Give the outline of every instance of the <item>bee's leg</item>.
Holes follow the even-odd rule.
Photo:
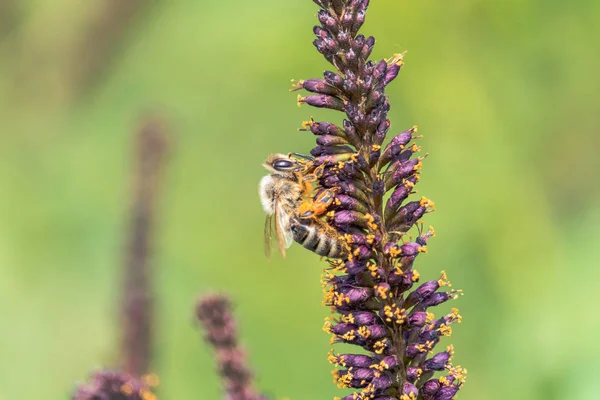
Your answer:
[[[302,179],[303,181],[307,182],[311,182],[316,181],[323,176],[324,169],[324,165],[319,165],[321,166],[316,167],[313,172],[309,174],[305,174]]]
[[[325,166],[326,165],[322,164],[315,169],[313,173],[316,177],[318,179],[322,177],[324,172],[324,168]]]
[[[298,216],[302,218],[306,218],[311,216],[314,215],[313,208],[313,203],[306,200],[302,202],[298,208]]]
[[[312,211],[314,215],[319,216],[325,213],[330,205],[332,204],[335,198],[335,191],[331,189],[323,189],[317,194],[312,205],[311,211]]]
[[[318,177],[314,174],[307,174],[303,176],[302,180],[305,182],[313,182],[318,180]]]

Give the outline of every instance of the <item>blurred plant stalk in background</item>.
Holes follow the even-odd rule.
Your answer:
[[[134,159],[131,212],[123,265],[122,294],[119,304],[121,309],[122,340],[120,354],[122,371],[97,371],[91,375],[91,382],[80,386],[73,396],[74,400],[116,399],[139,400],[152,400],[156,398],[151,389],[159,383],[156,375],[150,374],[153,350],[154,326],[152,251],[156,220],[158,196],[161,192],[164,169],[168,154],[172,144],[172,137],[166,129],[163,121],[155,117],[147,117],[142,120],[141,126],[135,136],[134,147]]]
[[[153,342],[153,274],[151,266],[152,244],[155,231],[157,201],[160,192],[165,163],[172,139],[166,130],[163,122],[155,118],[149,118],[143,122],[135,141],[135,171],[132,196],[133,200],[127,246],[125,255],[122,300],[122,316],[123,336],[121,353],[123,367],[125,371],[135,376],[140,376],[149,372],[151,363]]]

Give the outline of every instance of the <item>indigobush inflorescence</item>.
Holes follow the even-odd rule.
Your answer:
[[[384,145],[390,122],[387,115],[390,107],[384,88],[396,78],[403,63],[402,53],[376,63],[368,60],[376,40],[357,33],[364,22],[369,0],[313,0],[322,9],[317,13],[320,24],[314,28],[316,49],[335,67],[336,71],[325,71],[323,79],[312,79],[296,82],[293,89],[304,89],[312,93],[306,97],[298,96],[298,103],[345,112],[346,117],[340,126],[327,122],[306,121],[302,126],[317,136],[317,146],[311,150],[315,165],[324,165],[324,172],[318,181],[321,188],[335,188],[336,199],[326,216],[327,222],[338,231],[347,250],[343,259],[328,260],[331,265],[324,278],[325,303],[336,312],[335,318],[327,319],[324,329],[333,335],[332,341],[353,344],[367,350],[367,354],[330,354],[329,361],[336,366],[334,380],[341,387],[361,389],[342,399],[412,400],[451,400],[464,382],[466,370],[452,365],[453,346],[435,354],[434,347],[443,336],[451,336],[451,324],[462,321],[457,309],[442,317],[436,317],[430,312],[430,308],[457,297],[461,291],[439,289],[450,287],[444,271],[439,279],[429,281],[417,286],[421,276],[413,267],[416,256],[426,252],[428,239],[435,234],[432,228],[424,232],[421,217],[433,210],[434,203],[425,197],[406,202],[419,180],[423,157],[415,156],[421,149],[412,140],[418,138],[416,126],[397,135]],[[415,225],[417,231],[414,238],[407,233]],[[444,371],[441,377],[433,377],[437,371]]]

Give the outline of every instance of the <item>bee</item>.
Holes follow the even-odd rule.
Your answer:
[[[295,241],[304,247],[322,256],[337,258],[343,256],[344,248],[339,242],[337,231],[319,218],[334,200],[334,191],[330,189],[323,189],[312,199],[313,187],[311,182],[316,181],[322,172],[323,166],[315,167],[310,157],[294,154],[295,156],[305,158],[305,160],[282,154],[274,154],[269,156],[263,165],[271,174],[267,175],[260,180],[259,192],[263,208],[267,214],[264,231],[265,239],[265,253],[270,256],[270,245],[274,230],[280,252],[285,258],[286,250]]]

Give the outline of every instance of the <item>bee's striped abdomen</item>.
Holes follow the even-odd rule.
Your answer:
[[[340,247],[334,238],[331,237],[324,232],[321,232],[313,221],[309,220],[304,221],[295,219],[291,224],[294,240],[307,249],[319,255],[334,258],[339,258],[342,254]]]

